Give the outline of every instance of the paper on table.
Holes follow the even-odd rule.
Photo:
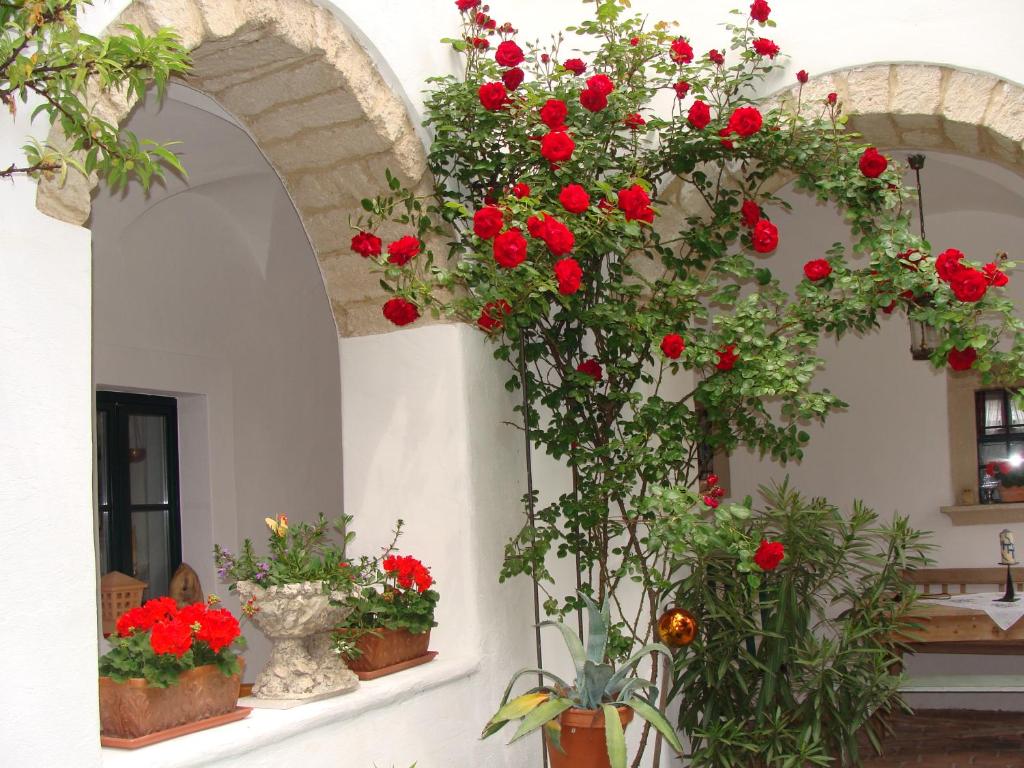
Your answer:
[[[942,601],[942,605],[947,606],[966,608],[983,611],[1003,630],[1009,630],[1024,614],[1024,598],[1012,603],[1001,603],[995,601],[1003,596],[1003,593],[970,593],[972,594],[953,595],[947,600]]]

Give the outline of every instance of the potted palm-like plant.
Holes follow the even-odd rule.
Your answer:
[[[499,708],[484,728],[482,739],[496,733],[512,720],[522,720],[511,741],[515,741],[543,727],[552,768],[625,768],[627,764],[624,730],[635,714],[650,723],[679,754],[683,745],[656,703],[658,696],[656,687],[635,673],[640,661],[652,654],[661,654],[671,659],[670,649],[659,643],[648,644],[616,668],[605,660],[610,624],[607,601],[600,609],[587,595],[581,594],[590,616],[586,648],[572,629],[559,621],[544,621],[541,626],[556,626],[563,636],[575,666],[575,682],[571,685],[550,671],[527,668],[515,673],[505,691]],[[509,699],[513,686],[521,676],[538,674],[552,683],[533,687],[514,699]]]

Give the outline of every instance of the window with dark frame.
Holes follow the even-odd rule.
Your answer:
[[[181,546],[177,430],[177,404],[174,398],[100,390],[97,394],[97,481],[99,537],[101,573],[120,571],[147,583],[144,600],[167,594],[171,577],[181,561]]]
[[[987,471],[993,466],[1007,466],[1015,475],[1018,471],[1024,475],[1024,408],[1014,400],[1014,390],[1002,388],[976,391],[975,396],[979,498],[982,503],[1004,503],[1008,501],[1006,483],[1001,483],[999,473]]]

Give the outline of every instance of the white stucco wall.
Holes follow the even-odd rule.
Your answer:
[[[0,224],[5,232],[3,267],[0,273],[0,347],[5,353],[0,385],[4,440],[0,500],[9,528],[0,542],[0,576],[8,586],[0,603],[9,675],[0,699],[8,713],[0,727],[7,765],[99,766],[93,666],[96,636],[92,505],[90,232],[45,218],[34,210],[34,184],[21,180],[0,186]],[[508,405],[492,363],[456,328],[438,328],[342,342],[341,362],[376,358],[359,346],[377,343],[397,353],[385,355],[384,379],[397,380],[414,361],[445,380],[429,382],[436,390],[429,428],[383,435],[376,425],[388,421],[393,404],[372,388],[344,390],[344,413],[377,414],[362,433],[345,426],[345,500],[381,511],[361,533],[363,543],[375,537],[369,532],[401,511],[411,523],[406,543],[431,560],[446,590],[438,642],[457,653],[473,645],[485,663],[473,688],[485,700],[497,697],[501,679],[528,651],[527,602],[523,584],[499,587],[493,583],[502,543],[518,510],[516,435],[491,434]],[[856,5],[805,1],[774,4],[780,28],[770,34],[794,57],[792,68],[820,72],[871,61],[928,61],[987,71],[1017,82],[1024,81],[1024,63],[1016,40],[1024,9],[1012,0],[972,4],[869,0]],[[323,0],[356,26],[395,85],[417,106],[424,77],[452,65],[453,60],[434,40],[455,33],[458,17],[450,0],[413,3],[409,0]],[[721,0],[680,3],[634,0],[634,7],[657,17],[686,19],[682,30],[700,51],[721,46],[725,38],[718,26],[734,3]],[[509,17],[529,38],[549,29],[548,24],[576,19],[580,4],[520,0]],[[434,747],[419,752],[406,740],[430,738],[430,724],[419,723],[381,737],[395,740],[395,761],[422,754],[421,768],[448,764]],[[486,713],[480,699],[441,695],[428,708],[465,713],[465,739],[473,740]],[[373,484],[349,470],[375,451],[402,457],[411,467],[405,477],[374,468]],[[0,149],[6,162],[15,159],[29,127],[22,107],[17,121],[0,121]],[[90,30],[99,31],[128,4],[128,0],[99,1],[85,16]],[[361,766],[375,753],[358,739],[343,747],[336,732],[324,730],[325,743]],[[904,389],[932,386],[921,369],[907,364]],[[446,468],[457,484],[470,483],[470,490],[442,491],[439,478]],[[904,365],[904,342],[897,338],[884,354]],[[455,628],[462,609],[476,622],[461,637]],[[494,743],[492,755],[510,765],[517,757]],[[843,475],[830,465],[816,476]],[[60,723],[61,739],[51,738],[53,723]],[[433,476],[420,461],[438,464]],[[506,16],[495,3],[494,14],[503,22]],[[366,720],[380,734],[381,720]],[[864,485],[850,481],[850,494]],[[447,529],[436,526],[442,512]],[[933,467],[924,460],[914,471]],[[789,83],[791,71],[776,82]]]

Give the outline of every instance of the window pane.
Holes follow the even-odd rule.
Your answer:
[[[170,578],[168,557],[169,547],[169,514],[165,509],[155,511],[133,511],[131,515],[132,519],[132,554],[135,578],[147,582],[148,586],[144,594],[144,600],[167,594]]]
[[[1006,443],[998,442],[996,443],[983,443],[979,445],[979,458],[982,465],[986,464],[990,461],[1003,461],[1008,460],[1010,453]]]
[[[108,413],[100,410],[97,414],[97,484],[99,504],[105,505],[110,503],[109,496],[108,425]]]
[[[1008,397],[1010,405],[1010,414],[1012,427],[1012,431],[1018,432],[1024,430],[1024,410],[1012,399],[1012,392]]]
[[[1001,391],[990,391],[985,393],[983,420],[984,429],[987,434],[1000,431],[1004,426],[1003,399],[1003,395]]]
[[[165,440],[166,418],[160,415],[129,415],[129,454],[130,496],[132,504],[168,504],[167,472],[165,450]]]

